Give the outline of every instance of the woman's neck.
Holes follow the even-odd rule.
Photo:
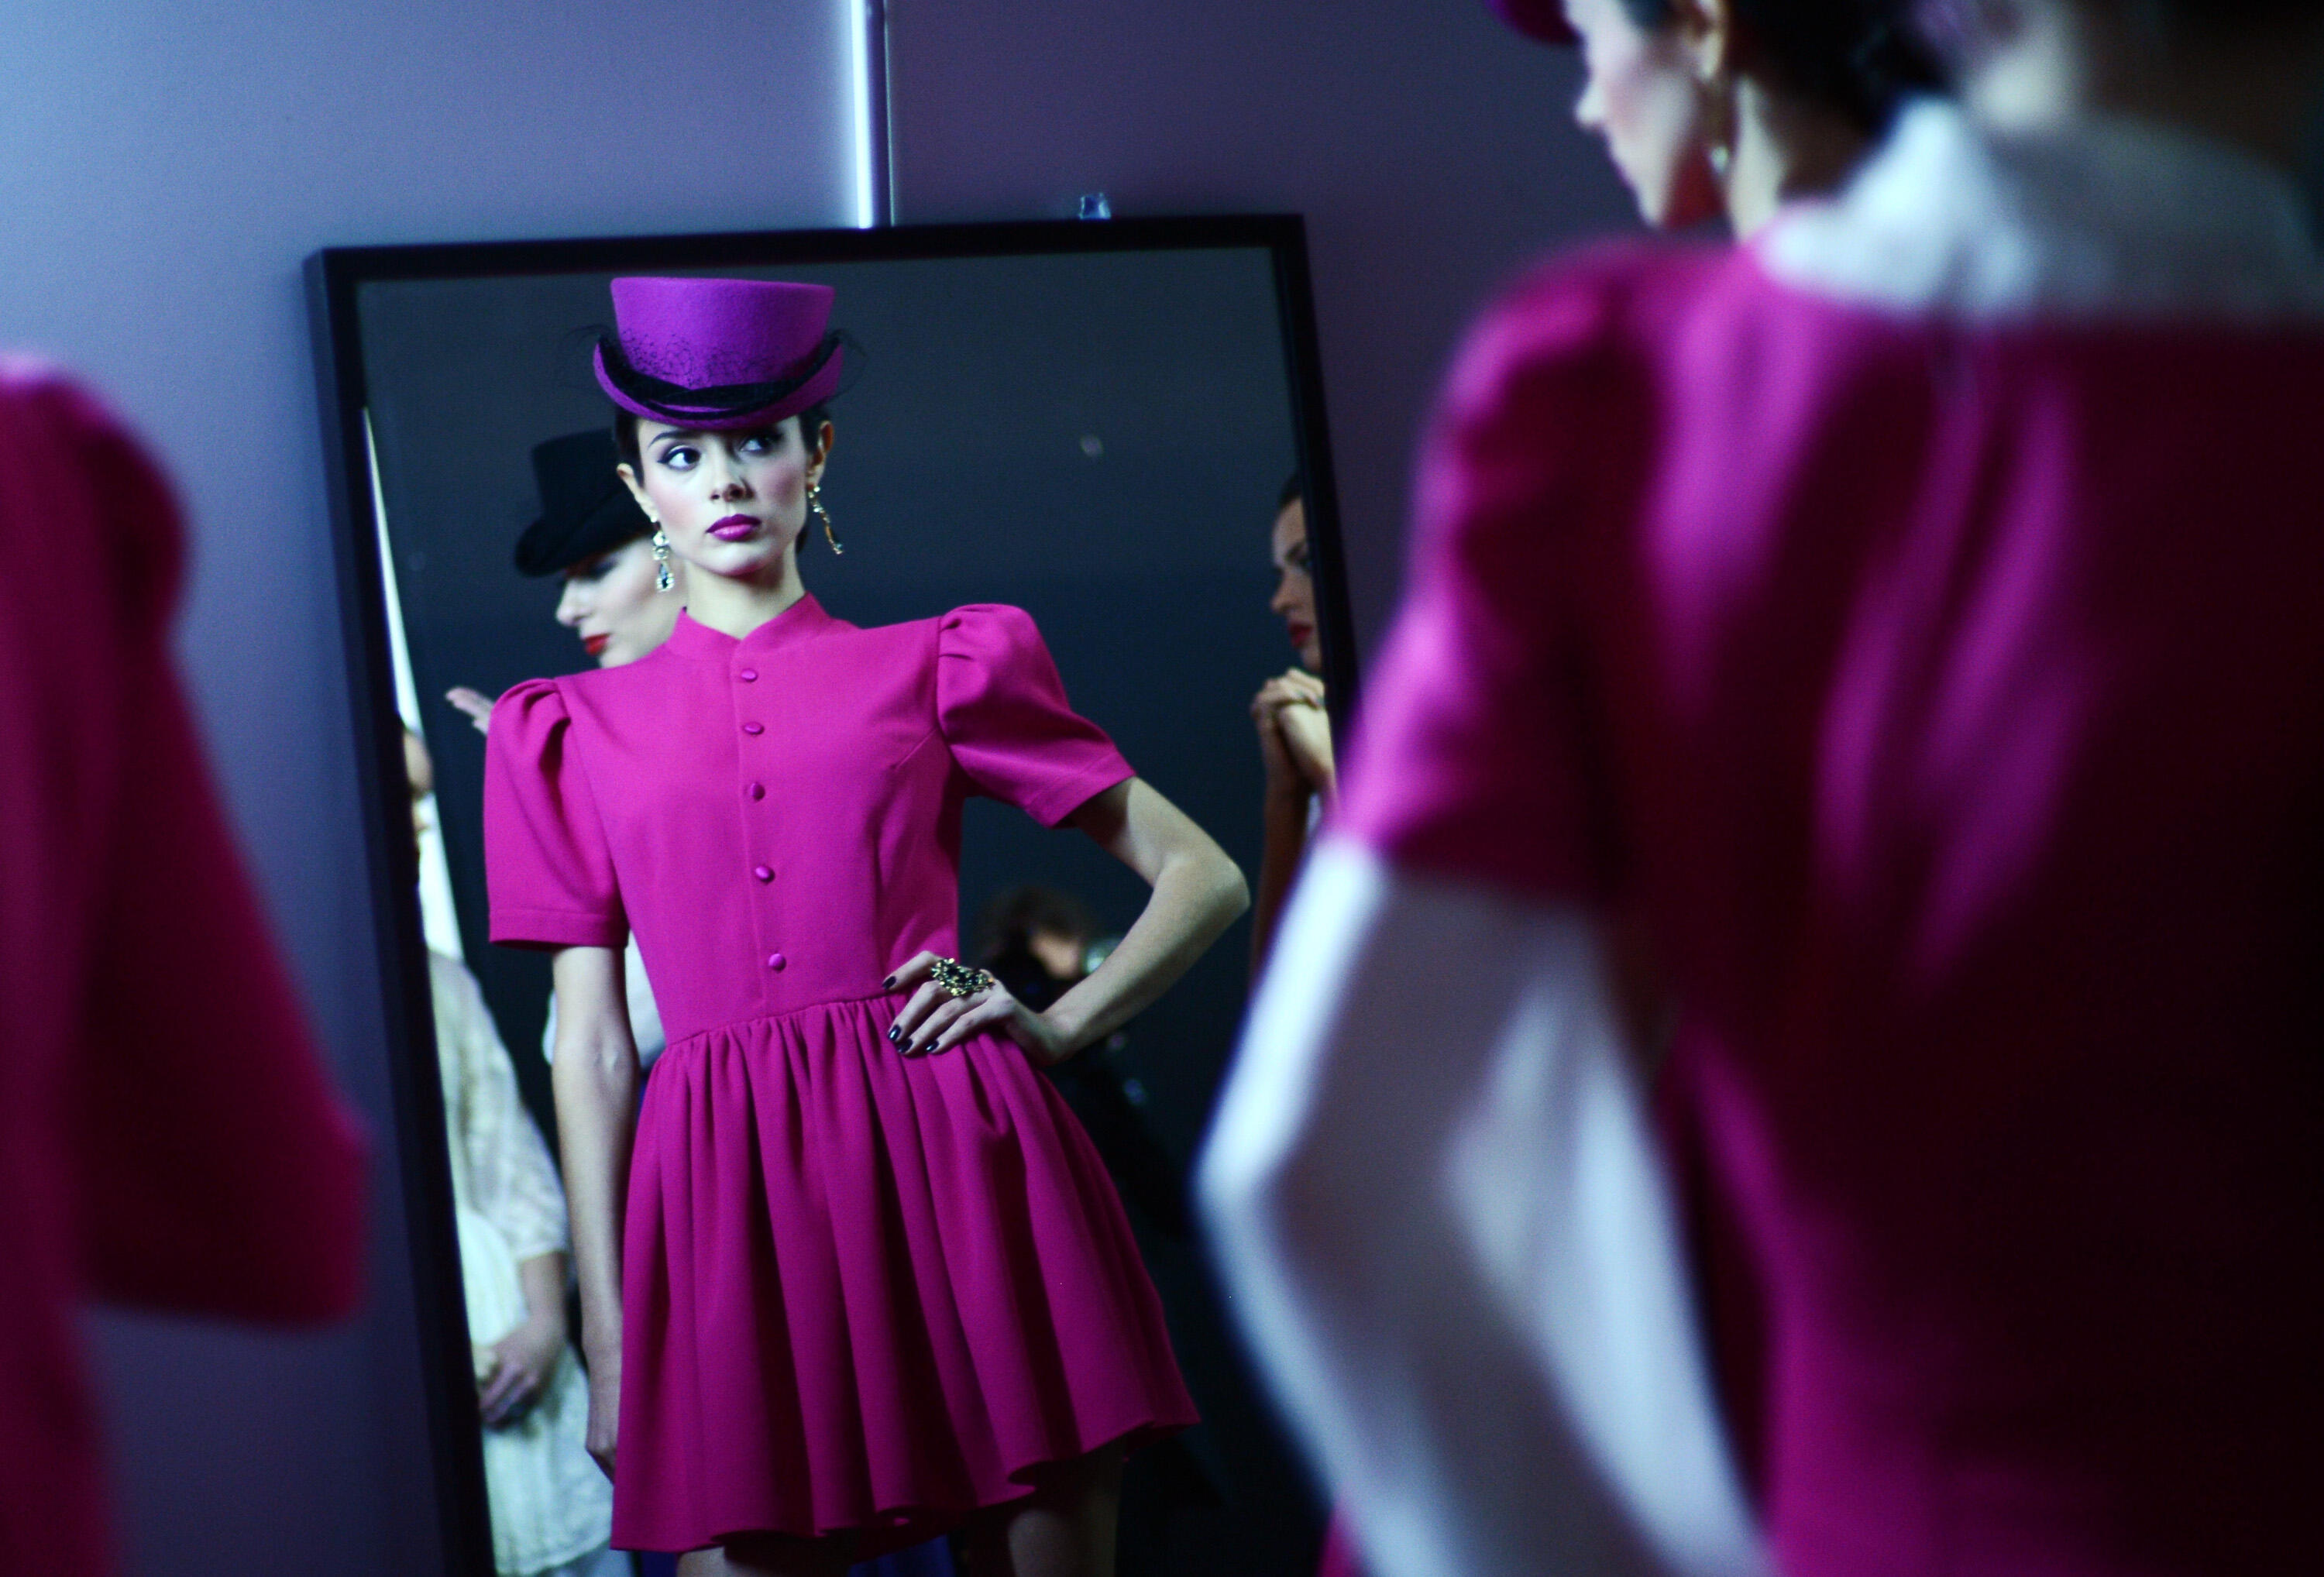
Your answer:
[[[1869,139],[1838,115],[1807,106],[1790,95],[1770,90],[1746,76],[1736,84],[1736,130],[1730,159],[1721,182],[1725,207],[1737,237],[1748,239],[1773,217],[1785,202],[1832,192],[1842,184],[1864,155]]]
[[[2187,28],[2169,36],[2100,10],[2052,0],[2027,7],[2018,26],[1996,46],[1972,78],[1969,97],[1973,113],[1987,125],[2014,130],[2039,130],[2094,115],[2129,115],[2221,141],[2283,168],[2299,167],[2319,109],[2319,70],[2324,70],[2324,29],[2312,20],[2224,35]]]
[[[740,579],[710,573],[690,566],[686,579],[688,595],[686,611],[696,622],[740,640],[791,607],[807,595],[798,570],[795,544],[785,550],[777,567],[770,567],[761,578]]]

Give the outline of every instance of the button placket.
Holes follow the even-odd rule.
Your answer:
[[[765,782],[753,777],[743,783],[743,796],[753,806],[764,802],[767,791]],[[771,886],[776,873],[770,865],[761,862],[751,867],[750,877],[762,886]],[[782,973],[788,966],[788,959],[781,951],[769,951],[765,957],[765,967],[771,973]],[[765,734],[765,725],[755,718],[742,721],[741,726],[742,733],[755,740]],[[740,684],[753,684],[761,678],[756,668],[745,667],[735,669],[733,677]],[[762,911],[760,928],[763,944],[767,922],[772,918]],[[751,842],[757,843],[757,826],[752,825]]]

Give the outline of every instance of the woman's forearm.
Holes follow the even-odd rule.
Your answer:
[[[565,1296],[567,1258],[561,1252],[552,1251],[520,1260],[517,1268],[527,1310],[527,1323],[554,1333],[561,1341],[566,1333]]]
[[[621,985],[619,955],[607,950],[575,948],[558,954],[557,972],[559,1011],[553,1083],[583,1323],[582,1347],[592,1361],[618,1358],[621,1314],[622,1216],[633,1139],[638,1069]],[[575,960],[576,953],[599,956]]]
[[[1101,967],[1061,996],[1045,1015],[1074,1050],[1101,1039],[1149,1005],[1180,977],[1249,906],[1249,890],[1240,872],[1209,836],[1144,783],[1133,781],[1119,799],[1109,794],[1081,819],[1082,828],[1150,880],[1153,890],[1140,915]]]

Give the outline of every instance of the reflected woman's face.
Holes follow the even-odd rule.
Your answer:
[[[627,464],[622,469],[642,509],[663,528],[675,559],[706,573],[739,579],[757,578],[776,566],[792,550],[805,525],[807,487],[822,472],[822,455],[808,452],[796,416],[767,427],[722,432],[698,431],[648,420],[638,422],[641,474],[632,479]]]
[[[658,568],[648,538],[641,538],[565,569],[556,619],[578,635],[587,653],[602,667],[614,667],[634,661],[656,649],[669,636],[683,604],[683,582],[666,594],[657,589]]]
[[[1277,516],[1272,533],[1272,558],[1278,573],[1278,584],[1268,606],[1282,619],[1303,667],[1314,674],[1322,672],[1322,654],[1303,501],[1295,499]]]
[[[1631,18],[1621,0],[1565,0],[1566,14],[1581,40],[1587,80],[1573,114],[1582,129],[1600,137],[1647,223],[1661,228],[1684,227],[1723,212],[1723,199],[1709,162],[1704,118],[1704,97],[1678,24],[1645,28]]]

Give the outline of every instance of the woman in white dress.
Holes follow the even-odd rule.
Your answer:
[[[546,1146],[519,1093],[514,1068],[475,979],[459,961],[430,951],[430,986],[467,1321],[475,1364],[495,1570],[504,1577],[613,1577],[623,1565],[609,1550],[612,1488],[586,1451],[586,1382],[569,1340],[565,1303],[570,1241],[566,1201]],[[406,760],[415,808],[433,787],[432,765],[420,741],[406,732]]]

